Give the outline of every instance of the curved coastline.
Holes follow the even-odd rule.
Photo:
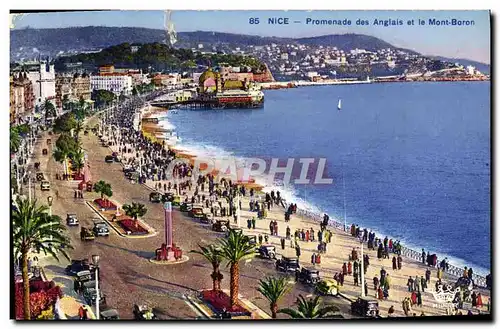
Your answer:
[[[279,190],[283,196],[285,204],[292,203],[297,203],[299,211],[303,216],[318,222],[322,221],[322,217],[325,212],[319,207],[313,204],[306,202],[296,195],[293,189],[286,189],[280,186],[274,184],[270,184],[264,179],[256,178],[252,185],[259,187],[264,193],[273,190]],[[200,144],[195,142],[190,144],[179,144],[172,148],[173,151],[181,155],[185,158],[194,158],[210,160],[217,158],[230,156],[235,157],[239,160],[244,161],[244,157],[237,157],[232,153],[217,147]],[[464,266],[470,267],[471,263],[452,255],[436,252],[439,261],[447,257],[449,261],[449,270],[446,272],[455,276],[461,276]],[[404,238],[399,239],[403,245],[403,255],[414,260],[421,260],[421,247],[406,243]],[[475,271],[474,276],[478,285],[485,285],[485,277],[491,271],[478,264],[472,264]],[[350,227],[353,223],[347,223],[347,227],[344,228],[344,224],[342,220],[330,215],[330,225],[335,228],[340,230],[349,231]],[[161,121],[157,126],[168,125],[174,126],[167,118],[163,117]],[[383,232],[383,228],[371,228],[378,236],[386,236]],[[357,224],[361,227],[363,223],[361,219]],[[393,238],[393,241],[398,240]],[[386,235],[390,238],[392,236]],[[167,110],[161,110],[168,112]]]

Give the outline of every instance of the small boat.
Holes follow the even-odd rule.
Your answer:
[[[338,106],[337,107],[340,112],[341,108],[341,99],[339,99],[338,102]]]

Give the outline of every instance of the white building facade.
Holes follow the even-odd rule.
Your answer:
[[[105,76],[98,75],[94,75],[90,77],[91,90],[106,90],[114,93],[119,96],[123,91],[123,95],[130,95],[132,91],[132,77],[128,75],[103,75]]]
[[[33,90],[35,97],[35,106],[38,106],[44,103],[46,99],[50,99],[55,98],[56,94],[55,81],[55,72],[54,65],[50,64],[46,61],[42,61],[35,64],[28,65],[28,79],[32,82],[33,86]]]

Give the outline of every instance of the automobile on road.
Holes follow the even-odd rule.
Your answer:
[[[261,245],[258,250],[260,257],[270,259],[276,259],[276,247],[273,245]]]
[[[82,227],[81,229],[80,236],[82,241],[91,241],[95,239],[95,235],[94,235],[93,231],[85,227]]]
[[[113,163],[114,161],[114,157],[112,155],[109,155],[105,156],[105,162],[108,163]]]
[[[276,268],[278,271],[289,272],[295,272],[300,270],[300,268],[299,261],[297,257],[283,257],[281,258],[276,260]]]
[[[362,316],[370,317],[374,317],[378,316],[379,312],[379,308],[378,301],[375,299],[368,297],[357,297],[359,298],[355,301],[351,303],[351,312]]]
[[[109,229],[107,224],[103,221],[97,221],[99,222],[94,222],[93,232],[95,235],[96,236],[109,236]]]
[[[41,190],[44,191],[50,191],[50,182],[48,181],[42,181],[41,184]]]
[[[68,213],[66,219],[67,225],[70,226],[77,226],[79,225],[79,221],[76,214],[74,213]]]

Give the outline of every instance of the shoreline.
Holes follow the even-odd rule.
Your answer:
[[[311,203],[309,207],[320,211],[314,211],[306,209],[308,206],[303,204],[301,198],[296,196],[290,195],[291,201],[287,202],[284,194],[290,194],[290,190],[286,190],[279,186],[270,185],[257,178],[251,183],[238,183],[238,184],[252,187],[262,193],[279,190],[286,206],[290,203],[298,203],[297,212],[308,219],[314,222],[322,222],[323,212],[321,208]],[[172,146],[165,145],[165,147],[170,149],[181,157],[187,159],[192,165],[195,159],[203,162],[207,162],[215,160],[218,155],[209,155],[203,154],[198,150],[186,149],[179,144]],[[437,252],[435,250],[439,262],[446,257],[448,259],[449,269],[446,273],[460,277],[463,271],[464,266],[469,267],[470,262],[455,256]],[[405,243],[404,238],[400,239],[403,246],[403,255],[414,260],[421,261],[421,248],[413,245]],[[492,272],[484,266],[473,264],[475,283],[484,287],[486,281],[485,276]],[[347,222],[347,227],[343,229],[344,224],[341,219],[330,216],[329,226],[347,233],[350,229],[350,224]],[[150,113],[168,113],[168,110],[163,108],[155,108],[152,112],[150,108],[144,107],[141,112],[149,110]],[[391,239],[390,235],[382,234],[378,234],[384,230],[372,229],[378,236],[386,236]],[[160,129],[162,124],[148,124],[147,130],[154,129],[153,125]],[[235,181],[233,176],[217,172],[217,176],[231,178]],[[154,140],[159,141],[160,140],[146,131],[145,134],[151,136]],[[240,157],[233,155],[229,152],[229,156],[238,159],[244,159],[244,157]],[[163,119],[169,125],[174,125],[167,119]],[[140,130],[144,133],[142,125]],[[360,228],[362,223],[357,223]],[[227,151],[220,149],[225,153]],[[391,238],[395,241],[398,239]],[[429,250],[425,248],[426,252]]]

